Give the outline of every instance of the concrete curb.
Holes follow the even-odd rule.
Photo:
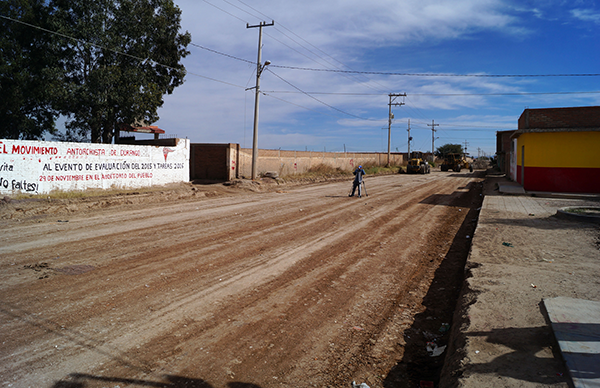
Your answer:
[[[556,215],[560,218],[569,220],[573,221],[586,222],[600,224],[600,213],[597,215],[580,214],[569,211],[569,210],[574,209],[589,209],[592,207],[567,207],[558,209]],[[597,209],[600,210],[600,207],[599,207],[593,209]]]

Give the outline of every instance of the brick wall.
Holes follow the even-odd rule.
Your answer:
[[[227,181],[236,176],[236,160],[231,158],[231,149],[237,149],[238,144],[203,144],[193,143],[190,147],[190,180],[196,180]],[[233,172],[229,171],[233,168]]]
[[[592,106],[590,107],[551,108],[539,109],[527,109],[523,112],[518,121],[518,129],[537,129],[568,128],[596,128],[600,127],[600,106]]]

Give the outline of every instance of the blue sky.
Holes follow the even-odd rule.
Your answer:
[[[183,60],[188,72],[185,84],[166,97],[157,125],[171,134],[205,143],[236,143],[252,148],[254,91],[244,89],[254,87],[259,28],[246,28],[246,23],[275,22],[274,26],[264,28],[262,59],[272,61],[261,77],[261,86],[258,147],[267,149],[347,151],[387,151],[388,93],[406,93],[407,97],[396,100],[406,105],[393,107],[394,118],[391,133],[391,149],[406,152],[408,119],[411,124],[412,150],[431,151],[431,122],[436,122],[435,145],[468,143],[468,152],[473,155],[495,153],[495,131],[516,129],[518,118],[525,108],[538,108],[600,105],[600,77],[476,77],[472,75],[600,74],[600,2],[585,0],[564,1],[552,0],[507,1],[503,0],[370,0],[304,1],[242,0],[175,0],[182,11],[182,29],[191,32],[193,44],[204,47],[189,46],[190,55]],[[451,74],[455,76],[404,76],[385,74],[360,74],[292,69],[288,67],[384,73]]]

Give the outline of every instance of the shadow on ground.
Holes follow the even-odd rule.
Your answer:
[[[184,377],[175,375],[166,375],[163,377],[164,381],[155,381],[139,379],[132,379],[116,377],[100,376],[85,374],[75,373],[70,375],[67,379],[62,380],[55,383],[51,388],[84,388],[88,386],[88,383],[99,382],[125,384],[128,386],[151,387],[170,388],[212,388],[213,386],[202,379]],[[260,386],[252,383],[236,382],[230,382],[226,384],[230,388],[260,388]]]
[[[446,256],[436,271],[434,278],[428,291],[422,302],[425,309],[422,313],[416,315],[412,326],[405,331],[404,338],[406,342],[403,358],[393,367],[384,380],[383,387],[390,388],[428,386],[438,386],[446,352],[434,357],[427,347],[441,349],[448,344],[450,331],[448,329],[452,324],[453,315],[463,282],[465,273],[465,264],[470,250],[471,242],[470,236],[473,236],[482,202],[482,183],[475,183],[467,195],[463,195],[453,202],[443,203],[449,206],[456,206],[469,211],[458,231]],[[440,198],[430,198],[422,202],[437,201]],[[481,172],[474,173],[480,176]]]

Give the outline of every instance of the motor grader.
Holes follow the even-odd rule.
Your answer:
[[[424,160],[423,155],[420,151],[411,153],[411,157],[408,162],[407,168],[406,170],[408,174],[414,174],[418,173],[422,174],[426,174],[430,173],[430,166],[428,162]]]
[[[460,172],[462,168],[469,169],[470,172],[473,172],[473,167],[466,159],[465,154],[455,153],[450,153],[445,156],[444,161],[441,166],[441,171],[447,171],[451,170],[455,172]]]

